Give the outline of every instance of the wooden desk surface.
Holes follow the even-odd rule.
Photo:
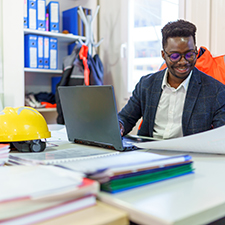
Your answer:
[[[97,201],[96,205],[79,211],[67,214],[63,216],[57,217],[50,220],[48,220],[37,224],[44,225],[72,225],[76,224],[83,225],[127,225],[129,224],[128,216],[126,212],[120,209],[116,208],[104,203]]]

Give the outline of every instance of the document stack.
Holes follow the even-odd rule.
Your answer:
[[[127,190],[133,188],[152,183],[188,174],[192,174],[194,170],[192,166],[193,162],[191,156],[187,155],[165,156],[160,155],[146,152],[141,152],[136,151],[132,152],[128,152],[106,157],[102,157],[93,159],[80,160],[75,162],[69,162],[58,164],[59,166],[76,171],[84,173],[90,178],[100,182],[101,186],[101,190],[112,193],[115,193]]]
[[[45,220],[60,216],[69,213],[92,206],[96,204],[96,195],[99,190],[99,186],[98,182],[85,178],[84,178],[78,173],[52,166],[6,166],[4,167],[0,167],[0,175],[2,182],[0,194],[0,224],[32,224],[41,222]]]
[[[29,68],[38,69],[47,69],[56,70],[58,67],[58,42],[56,38],[45,36],[33,34],[25,34],[25,44],[24,42],[25,49],[25,67]],[[46,0],[24,0],[24,28],[27,28],[31,30],[48,31],[55,33],[59,33],[59,2],[55,1],[50,1],[46,7]]]
[[[192,166],[193,162],[191,156],[185,154],[185,155],[166,156],[147,152],[136,151],[128,152],[121,152],[110,150],[94,148],[89,149],[88,147],[78,145],[77,149],[69,149],[37,153],[10,153],[8,163],[25,165],[46,165],[50,164],[84,174],[88,178],[98,181],[101,185],[101,190],[112,193],[115,193],[129,189],[152,183],[188,174],[192,174],[194,170]]]
[[[30,34],[26,34],[25,37],[25,67],[30,68],[47,69],[56,70],[58,67],[58,43],[57,38],[54,38],[45,36],[41,36]]]
[[[49,1],[47,5],[46,4],[46,0],[24,0],[24,28],[27,28],[35,30],[46,31],[54,32],[59,33],[59,2],[57,1]]]
[[[4,165],[6,161],[7,162],[8,161],[8,157],[10,149],[8,144],[0,144],[0,166]]]

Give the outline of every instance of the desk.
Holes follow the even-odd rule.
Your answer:
[[[191,154],[194,161],[195,174],[180,177],[137,188],[116,194],[111,194],[100,192],[98,198],[102,201],[122,209],[128,212],[130,220],[136,223],[141,224],[167,225],[171,224],[180,225],[193,225],[209,223],[225,216],[225,156],[209,154]],[[179,154],[165,151],[152,151],[152,152],[166,155]]]
[[[141,224],[166,225],[196,225],[209,223],[225,216],[225,155],[205,154],[189,154],[193,157],[195,172],[195,174],[187,175],[137,188],[116,194],[109,194],[101,191],[98,195],[98,199],[103,202],[124,210],[128,213],[130,220],[136,223]],[[181,152],[161,151],[150,151],[157,154],[170,155],[181,154]],[[67,142],[59,146],[59,149],[73,146]]]

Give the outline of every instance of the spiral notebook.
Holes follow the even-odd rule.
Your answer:
[[[74,161],[89,159],[115,155],[119,154],[120,152],[115,151],[111,150],[94,148],[95,147],[78,146],[73,147],[75,148],[70,148],[61,150],[47,151],[35,153],[10,153],[9,155],[8,162],[9,164],[18,165],[47,165],[52,164],[54,165],[60,163]]]

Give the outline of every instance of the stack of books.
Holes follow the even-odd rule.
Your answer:
[[[193,163],[189,155],[184,155],[182,156],[177,156],[166,159],[158,159],[151,161],[147,162],[147,161],[140,164],[131,164],[126,166],[122,166],[109,168],[101,172],[101,171],[89,176],[92,179],[99,181],[101,184],[101,189],[106,192],[115,193],[127,190],[133,188],[149,184],[184,175],[188,174],[193,173],[193,169],[192,165]]]
[[[2,182],[0,197],[0,224],[32,224],[40,222],[85,208],[92,206],[96,204],[96,195],[99,190],[99,185],[96,181],[85,178],[79,173],[74,172],[53,166],[42,166],[16,166],[0,167],[0,175]]]
[[[144,185],[184,175],[194,173],[192,157],[188,155],[183,155],[168,156],[139,151],[125,152],[120,152],[107,150],[95,149],[93,148],[86,151],[83,149],[70,149],[38,153],[28,153],[24,154],[18,153],[10,154],[9,159],[9,163],[14,164],[34,165],[35,164],[52,164],[59,167],[81,173],[88,178],[98,181],[100,184],[101,190],[112,193],[115,193]]]
[[[128,152],[119,154],[112,156],[100,158],[92,159],[81,160],[76,162],[69,162],[58,164],[58,166],[77,171],[84,173],[91,179],[98,181],[101,185],[101,190],[112,193],[115,193],[127,190],[133,188],[152,183],[193,173],[193,162],[191,156],[185,155],[166,156],[145,152],[136,151],[132,152]]]
[[[0,144],[0,166],[4,165],[8,160],[9,150],[10,152],[9,144]]]

